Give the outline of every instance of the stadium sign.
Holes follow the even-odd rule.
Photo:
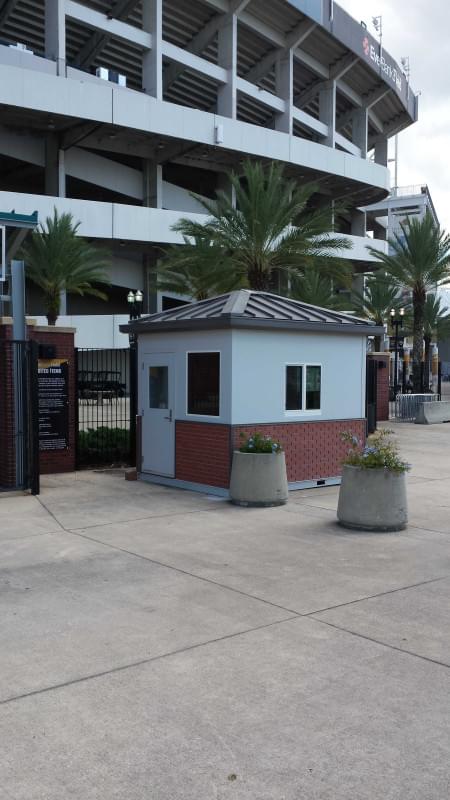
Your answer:
[[[376,65],[395,85],[398,91],[402,92],[402,76],[398,69],[387,62],[383,54],[380,55],[375,46],[370,42],[368,37],[364,36],[362,44],[363,50],[366,56],[372,60]]]

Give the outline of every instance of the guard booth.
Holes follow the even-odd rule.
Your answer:
[[[341,438],[341,432],[349,431],[363,440],[366,435],[366,369],[367,337],[382,334],[383,329],[366,320],[263,292],[241,290],[143,318],[120,328],[138,337],[138,411],[141,418],[141,462],[138,469],[142,479],[227,495],[233,451],[239,447],[241,438],[257,430],[281,442],[286,453],[288,480],[292,489],[339,483],[346,447]]]

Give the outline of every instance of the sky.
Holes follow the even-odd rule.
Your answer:
[[[398,180],[399,186],[428,184],[435,208],[442,227],[450,232],[450,6],[449,0],[349,0],[337,0],[339,4],[355,18],[364,21],[372,34],[377,35],[372,25],[372,17],[382,15],[383,43],[390,55],[400,64],[401,57],[409,56],[411,69],[410,86],[416,93],[420,92],[418,121],[399,135],[399,151]],[[393,157],[393,139],[391,144]]]

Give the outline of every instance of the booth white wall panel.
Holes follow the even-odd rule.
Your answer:
[[[231,389],[232,385],[231,370],[231,358],[232,346],[231,331],[220,331],[166,333],[148,335],[142,334],[138,341],[138,374],[140,379],[142,362],[145,355],[153,353],[175,353],[175,408],[173,412],[174,420],[184,420],[194,422],[203,422],[231,424]],[[210,417],[199,415],[187,415],[186,351],[221,351],[220,417]],[[142,397],[140,397],[138,412],[142,411]],[[142,392],[142,381],[140,381],[140,392]]]
[[[320,421],[361,418],[365,416],[364,398],[366,345],[366,338],[358,335],[337,335],[316,333],[232,330],[233,379],[232,384],[232,424],[279,423],[294,421]],[[285,365],[302,363],[322,364],[322,413],[311,412],[295,415],[291,412],[285,413]]]

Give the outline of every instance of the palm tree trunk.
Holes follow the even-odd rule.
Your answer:
[[[55,326],[60,310],[60,293],[57,289],[52,291],[48,291],[45,298],[46,314],[49,327],[50,326]]]
[[[413,346],[412,361],[413,359],[412,369],[413,391],[416,393],[421,393],[423,389],[422,384],[422,378],[421,369],[423,348],[424,326],[424,310],[426,294],[423,288],[413,290]]]
[[[377,352],[381,352],[381,336],[375,336],[374,339],[374,351]]]
[[[428,392],[430,385],[430,361],[431,341],[431,337],[425,335],[424,338],[425,347],[424,350],[424,390]]]
[[[263,291],[267,292],[272,290],[270,273],[262,270],[256,267],[248,271],[247,276],[248,280],[249,288],[256,291]]]

